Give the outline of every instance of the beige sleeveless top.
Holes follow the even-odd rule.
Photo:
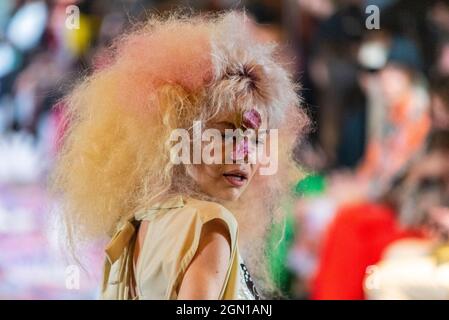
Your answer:
[[[185,272],[195,254],[199,244],[202,226],[209,221],[216,219],[222,220],[228,228],[231,242],[231,256],[225,282],[223,284],[219,299],[235,299],[242,298],[240,285],[240,257],[237,244],[237,223],[232,213],[217,203],[176,196],[156,205],[151,209],[138,213],[127,221],[118,231],[107,246],[102,291],[102,299],[131,299],[130,287],[134,286],[137,299],[177,299],[177,290]],[[134,246],[136,241],[138,225],[143,220],[148,221],[148,227],[137,262],[134,269],[133,260]]]

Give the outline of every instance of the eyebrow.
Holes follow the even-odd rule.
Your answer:
[[[215,122],[211,123],[210,128],[219,127],[224,127],[224,129],[237,129],[237,128],[234,123],[233,123],[229,121],[217,121],[219,122]],[[263,136],[268,134],[270,130],[271,129],[256,129],[257,134]],[[254,130],[253,128],[252,130]]]
[[[219,122],[214,123],[211,125],[216,126],[222,126],[227,128],[231,128],[235,129],[236,128],[234,123],[227,121],[221,121]]]

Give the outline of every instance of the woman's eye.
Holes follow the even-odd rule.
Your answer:
[[[226,141],[230,141],[232,139],[235,141],[236,138],[235,135],[231,134],[222,133],[222,135],[221,135],[224,140]]]

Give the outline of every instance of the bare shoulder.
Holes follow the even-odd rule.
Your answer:
[[[211,246],[216,249],[219,255],[224,254],[227,259],[229,258],[231,250],[231,242],[230,237],[229,230],[226,224],[220,219],[213,219],[205,224],[202,229],[199,247],[198,252],[207,246]]]
[[[234,215],[226,208],[222,205],[218,203],[210,201],[201,200],[189,198],[187,202],[187,206],[194,208],[196,212],[202,220],[207,221],[211,220],[215,218],[219,218],[225,221],[229,224],[233,225],[237,225],[237,221],[235,219]]]
[[[185,273],[180,285],[178,295],[178,299],[218,299],[226,278],[226,274],[229,266],[231,254],[231,242],[228,228],[222,220],[218,219],[214,219],[204,224],[202,229],[200,241],[197,251]]]

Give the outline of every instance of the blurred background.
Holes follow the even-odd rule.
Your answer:
[[[274,226],[268,239],[271,275],[282,290],[274,298],[310,299],[449,299],[449,0],[209,0],[187,1],[143,0],[28,0],[0,0],[0,299],[92,299],[98,296],[103,255],[100,249],[94,247],[89,253],[85,271],[71,263],[63,249],[49,218],[53,201],[46,192],[46,180],[58,147],[57,142],[63,130],[59,102],[75,79],[106,63],[102,50],[110,45],[112,39],[133,23],[141,21],[148,12],[161,12],[182,6],[205,12],[226,9],[245,10],[249,18],[258,23],[257,31],[262,40],[280,42],[292,72],[302,85],[303,106],[314,122],[308,137],[296,146],[294,155],[309,174],[292,189],[297,199],[284,205],[287,216],[285,223]]]

